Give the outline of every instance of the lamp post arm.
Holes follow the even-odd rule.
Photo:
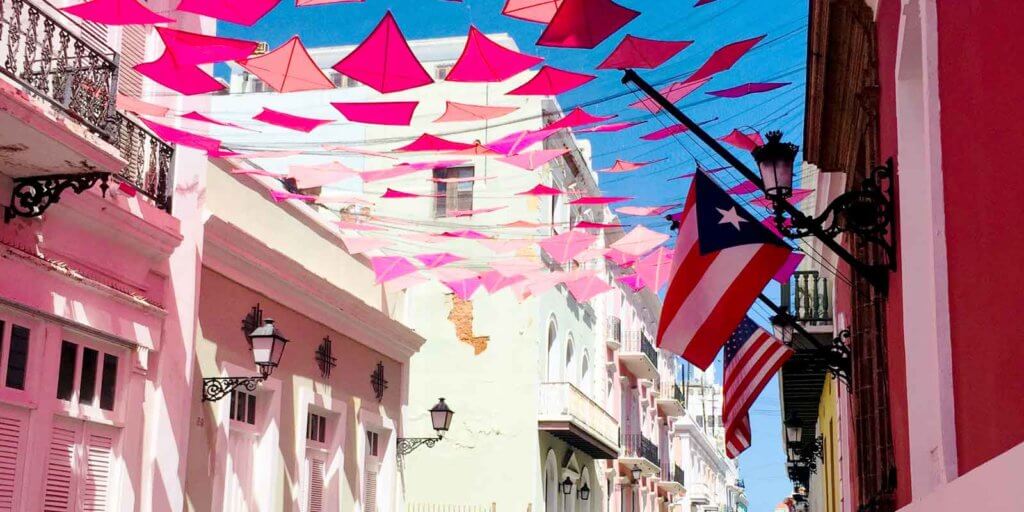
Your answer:
[[[758,299],[772,310],[778,316],[788,317],[790,326],[806,340],[812,344],[816,349],[821,350],[826,348],[826,346],[819,342],[801,325],[793,319],[789,313],[776,304],[762,293],[758,295]]]
[[[258,385],[266,379],[264,376],[254,376],[250,377],[219,377],[203,378],[203,402],[212,402],[220,400],[232,392],[239,387],[243,387],[250,392],[255,391]]]
[[[713,150],[747,179],[763,190],[763,180],[749,168],[698,125],[642,78],[633,69],[626,69],[622,80],[622,84],[633,83],[660,106],[691,131],[706,145]],[[791,216],[793,224],[806,229],[880,291],[886,293],[888,285],[887,272],[883,269],[870,266],[858,260],[838,242],[827,234],[801,211],[787,201],[780,201],[778,206]]]

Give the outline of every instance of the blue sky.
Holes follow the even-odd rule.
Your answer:
[[[714,136],[723,136],[734,128],[783,129],[790,141],[801,144],[806,53],[807,0],[719,0],[698,8],[691,7],[695,0],[617,0],[623,5],[641,11],[641,16],[593,50],[543,48],[533,44],[542,31],[542,25],[511,19],[500,14],[504,0],[466,0],[462,3],[439,0],[367,0],[363,3],[329,5],[298,8],[286,0],[251,28],[221,22],[218,35],[266,41],[273,47],[298,34],[307,47],[358,44],[390,8],[409,39],[465,35],[471,23],[484,32],[507,32],[516,40],[522,51],[546,58],[547,64],[572,71],[594,73],[594,69],[626,33],[654,39],[694,40],[693,44],[657,70],[641,70],[641,75],[651,83],[664,84],[683,78],[698,67],[713,51],[724,44],[765,34],[765,40],[730,70],[715,77],[709,84],[678,104]],[[693,170],[696,159],[709,169],[724,165],[688,135],[652,142],[640,141],[639,136],[672,124],[670,118],[647,116],[647,123],[618,133],[592,135],[595,168],[609,167],[616,158],[632,161],[667,159],[635,173],[602,176],[602,189],[608,195],[637,197],[631,204],[656,205],[680,202],[690,181],[666,179]],[[770,511],[792,489],[784,472],[777,382],[772,381],[752,409],[753,446],[741,456],[741,470],[746,483],[751,512]],[[617,114],[626,119],[646,117],[643,112],[625,107],[638,98],[620,82],[621,72],[600,71],[598,79],[558,98],[564,109],[583,104],[593,114]],[[771,92],[732,99],[718,99],[705,93],[749,82],[792,82],[787,86]],[[738,175],[728,171],[718,174],[720,183],[731,186],[740,182]],[[666,230],[663,219],[648,219],[641,222],[653,229]],[[762,307],[752,310],[752,317],[765,324],[768,312]]]

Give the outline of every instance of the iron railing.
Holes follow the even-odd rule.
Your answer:
[[[677,465],[673,465],[672,480],[673,481],[685,487],[685,474],[682,468]]]
[[[0,0],[0,72],[58,109],[116,147],[127,164],[118,175],[119,179],[129,184],[164,210],[169,211],[171,205],[173,148],[126,114],[116,111],[116,98],[119,57],[112,49],[95,41],[84,39],[82,27],[51,7],[26,0]]]
[[[627,457],[644,458],[660,468],[659,450],[657,446],[642,434],[624,434],[624,452]]]
[[[682,390],[676,382],[663,382],[660,389],[660,394],[663,399],[673,399],[679,402],[685,406],[685,396]]]
[[[789,310],[798,322],[811,325],[832,325],[832,303],[830,297],[830,285],[828,277],[820,275],[817,271],[796,271],[788,283],[782,285],[781,295],[782,307]]]
[[[539,419],[567,419],[578,424],[594,436],[601,439],[610,446],[615,446],[620,431],[618,420],[593,400],[571,383],[565,382],[542,382],[539,389]]]
[[[658,354],[657,350],[649,340],[643,331],[631,331],[627,333],[624,343],[624,352],[640,352],[647,356],[654,366],[658,367]]]

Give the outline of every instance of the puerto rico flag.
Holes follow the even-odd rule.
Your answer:
[[[678,238],[673,258],[672,272],[659,320],[657,342],[659,347],[677,353],[696,366],[706,369],[767,284],[786,261],[791,251],[790,247],[739,205],[704,172],[697,172],[692,183],[681,218]]]

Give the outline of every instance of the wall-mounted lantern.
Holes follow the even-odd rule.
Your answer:
[[[247,334],[254,362],[259,371],[259,376],[239,377],[216,377],[203,379],[203,401],[211,402],[220,400],[239,387],[243,387],[249,391],[254,391],[259,384],[268,378],[280,362],[285,347],[288,341],[272,319],[262,320],[262,311],[257,304],[243,322],[243,326],[255,323],[257,327]]]
[[[436,437],[402,438],[397,439],[398,454],[400,463],[403,457],[422,445],[432,448],[438,441],[442,440],[444,435],[449,429],[454,413],[448,406],[444,398],[440,398],[438,403],[429,410],[433,428],[437,433]]]

